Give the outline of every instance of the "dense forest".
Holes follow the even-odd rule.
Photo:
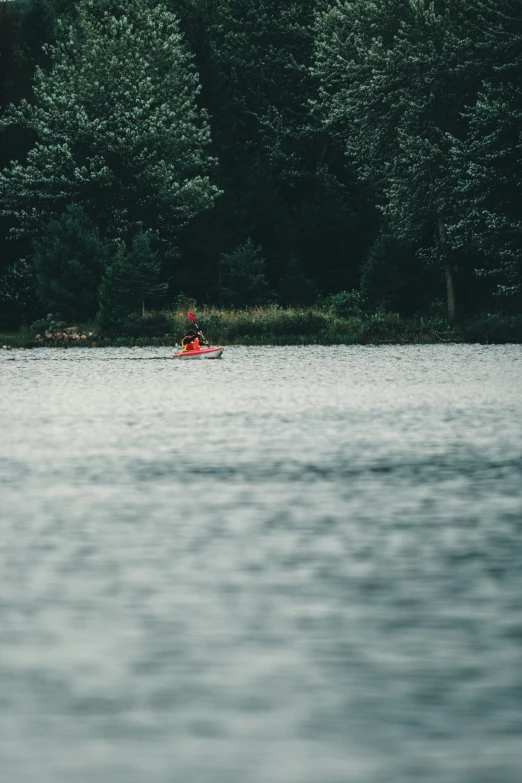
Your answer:
[[[52,312],[69,322],[95,319],[108,326],[128,314],[193,298],[202,304],[239,308],[268,304],[307,306],[343,291],[355,306],[405,315],[444,313],[450,321],[486,313],[520,314],[522,301],[522,11],[518,0],[168,0],[3,0],[0,6],[0,325],[12,328]]]

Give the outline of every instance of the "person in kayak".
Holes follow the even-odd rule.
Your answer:
[[[181,343],[183,351],[196,351],[200,350],[200,343],[208,347],[208,343],[204,339],[202,334],[194,329],[190,328],[187,332],[183,338]]]
[[[183,352],[184,351],[190,351],[199,350],[200,346],[199,339],[197,333],[194,329],[189,329],[186,333],[181,342]]]

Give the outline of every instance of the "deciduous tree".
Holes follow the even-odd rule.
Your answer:
[[[369,3],[364,0],[339,1],[319,16],[316,71],[322,82],[321,99],[326,126],[344,139],[346,151],[362,178],[374,187],[378,201],[398,239],[413,242],[422,248],[424,257],[438,262],[444,270],[447,292],[448,316],[453,321],[456,312],[451,249],[447,240],[447,222],[453,218],[454,205],[448,185],[450,179],[449,134],[460,135],[461,111],[476,84],[476,75],[469,57],[470,42],[463,33],[466,23],[462,3],[427,0],[379,0]]]
[[[451,189],[458,206],[453,224],[449,228],[450,241],[458,252],[473,252],[477,274],[490,277],[497,294],[520,303],[522,292],[522,220],[520,206],[522,199],[522,98],[520,88],[522,77],[522,19],[518,0],[478,0],[474,4],[474,23],[470,31],[476,43],[477,57],[486,69],[485,78],[475,102],[463,111],[469,129],[466,139],[452,137],[451,162],[453,176]]]

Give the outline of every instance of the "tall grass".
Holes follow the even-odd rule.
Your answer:
[[[240,344],[297,344],[329,341],[326,333],[329,327],[329,320],[326,314],[317,310],[294,308],[283,309],[276,306],[252,308],[248,310],[230,310],[222,311],[215,308],[204,308],[197,316],[198,325],[208,340],[214,344],[225,344],[229,345]],[[167,313],[176,334],[182,335],[187,327],[187,312],[177,310]]]
[[[216,345],[390,344],[462,342],[487,343],[522,343],[522,316],[484,315],[451,327],[442,317],[430,318],[420,317],[405,319],[394,313],[377,312],[341,317],[324,308],[283,308],[271,306],[252,308],[248,310],[221,310],[211,307],[200,307],[197,312],[198,324],[210,343]],[[189,325],[186,309],[171,309],[147,314],[145,318],[134,317],[110,333],[100,332],[94,324],[79,325],[72,329],[51,330],[39,328],[25,328],[17,332],[0,334],[0,347],[34,347],[39,345],[128,346],[162,345],[173,346],[178,344]]]

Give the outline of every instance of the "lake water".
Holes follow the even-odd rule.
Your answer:
[[[522,346],[440,346],[228,348],[220,362],[177,362],[169,349],[45,349],[0,353],[0,768],[7,783],[519,783],[522,760]]]

